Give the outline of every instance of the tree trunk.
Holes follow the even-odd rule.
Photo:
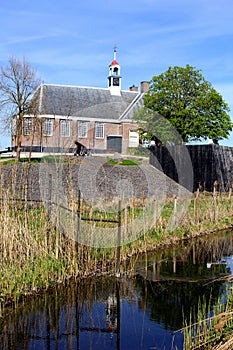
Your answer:
[[[22,119],[19,117],[18,121],[17,119],[16,127],[16,131],[17,135],[16,140],[17,141],[16,144],[16,162],[19,162],[20,160],[21,147],[22,141]]]

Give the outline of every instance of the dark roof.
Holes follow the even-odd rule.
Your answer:
[[[121,96],[111,95],[109,89],[72,86],[52,85],[48,85],[44,84],[42,87],[41,113],[43,114],[65,116],[74,116],[82,118],[111,119],[118,119],[123,116],[129,115],[129,112],[135,101],[137,101],[141,95],[137,92],[133,91],[121,91]]]

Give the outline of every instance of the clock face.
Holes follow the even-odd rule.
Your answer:
[[[113,78],[113,86],[119,86],[119,78]]]

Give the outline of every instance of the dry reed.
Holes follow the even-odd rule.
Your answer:
[[[36,205],[28,199],[27,186],[22,186],[18,178],[16,183],[16,169],[12,167],[10,184],[3,183],[3,178],[0,187],[0,278],[0,311],[8,300],[19,300],[21,296],[46,288],[57,283],[64,283],[67,279],[81,277],[93,274],[114,273],[119,266],[117,259],[120,252],[120,262],[124,261],[130,256],[158,248],[162,245],[172,245],[185,237],[186,239],[204,231],[209,232],[213,230],[232,226],[232,193],[226,194],[216,194],[196,193],[187,212],[178,226],[174,231],[168,233],[166,229],[169,218],[179,207],[179,199],[169,198],[161,211],[158,204],[158,198],[155,202],[153,216],[156,220],[154,227],[147,231],[142,221],[142,228],[141,237],[122,246],[120,251],[116,248],[95,248],[81,244],[63,234],[58,225],[48,219],[48,212],[41,202]],[[91,222],[92,225],[102,227],[115,224],[100,221],[103,215],[97,210],[89,209],[83,201],[78,203],[74,200],[73,189],[69,187],[69,210],[91,216],[95,214],[100,222]],[[121,222],[130,224],[140,214],[147,219],[147,209],[144,198],[141,204],[135,199],[136,206],[130,205],[122,210]],[[15,201],[16,186],[18,192],[23,193],[20,200]],[[104,218],[112,218],[110,214],[104,213]],[[130,233],[122,232],[122,236]]]

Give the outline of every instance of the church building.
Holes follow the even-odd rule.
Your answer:
[[[37,91],[38,101],[38,114],[34,116],[31,115],[25,116],[23,126],[22,147],[21,152],[41,152],[45,153],[50,152],[59,153],[61,152],[70,153],[75,150],[75,143],[79,142],[94,153],[98,153],[117,152],[126,154],[129,147],[138,147],[138,142],[137,125],[132,121],[135,111],[143,106],[143,97],[149,86],[148,82],[141,82],[140,92],[137,87],[133,86],[126,91],[121,89],[122,84],[121,69],[116,56],[116,50],[114,50],[114,55],[113,60],[109,66],[108,87],[104,88],[47,84],[41,84]],[[15,136],[12,134],[12,143],[13,149],[16,145]]]

